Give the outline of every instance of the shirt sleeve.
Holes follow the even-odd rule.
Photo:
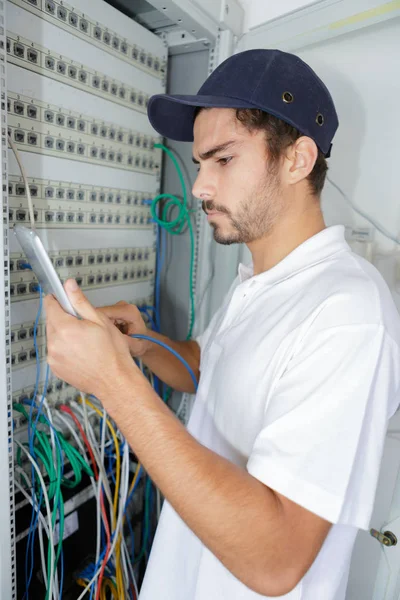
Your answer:
[[[247,465],[248,472],[274,490],[332,523],[340,523],[368,529],[371,516],[388,420],[398,402],[400,358],[398,347],[381,325],[346,325],[321,330],[297,349],[280,379],[266,408],[263,425],[255,440]],[[270,413],[271,407],[276,417],[271,421]]]

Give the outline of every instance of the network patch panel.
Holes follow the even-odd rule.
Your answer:
[[[165,78],[166,62],[164,58],[155,55],[137,46],[99,22],[64,2],[59,2],[52,0],[9,0],[13,3],[73,34],[95,45],[101,49],[161,79]]]
[[[40,153],[61,158],[65,158],[109,166],[126,170],[133,170],[149,174],[158,175],[161,158],[160,149],[154,149],[155,139],[132,132],[127,132],[105,124],[91,122],[88,133],[84,133],[89,122],[81,115],[62,112],[56,107],[39,110],[38,104],[44,104],[37,101],[35,105],[19,100],[10,101],[9,108],[15,111],[9,114],[8,124],[8,133],[19,149],[31,152]],[[38,119],[39,115],[43,115],[43,122]],[[118,138],[124,139],[121,143]]]
[[[74,277],[82,289],[93,289],[154,279],[155,261],[155,253],[153,248],[108,248],[90,250],[49,252],[50,257],[61,280],[64,281],[70,277]],[[22,253],[10,254],[10,295],[12,300],[26,300],[36,298],[38,294],[37,281],[31,270],[24,268],[21,262],[25,258]]]
[[[12,32],[7,32],[7,45],[8,62],[87,92],[142,113],[146,113],[148,101],[150,96],[141,90],[131,87],[106,75],[74,61],[17,35]]]
[[[143,151],[152,156],[161,157],[160,151],[154,151],[154,145],[161,142],[161,138],[145,135],[141,132],[129,130],[114,124],[93,119],[84,114],[66,110],[61,107],[9,91],[8,92],[7,106],[8,112],[8,124],[16,128],[21,119],[26,119],[27,127],[31,128],[33,123],[39,123],[45,126],[42,132],[48,135],[47,128],[51,126],[51,131],[54,136],[59,137],[69,135],[74,132],[83,137],[81,142],[91,145],[100,139],[103,146],[108,149],[107,143],[117,143],[124,146],[129,150]]]
[[[10,335],[11,343],[11,358],[13,368],[22,367],[36,361],[36,352],[34,342],[34,322],[24,323],[14,325],[11,329]],[[42,360],[46,354],[46,348],[45,327],[43,323],[39,323],[37,329],[36,339],[39,355],[39,359]]]
[[[112,227],[116,229],[148,229],[153,227],[150,209],[151,195],[145,192],[138,192],[114,188],[104,188],[97,186],[86,186],[69,182],[55,181],[32,178],[27,178],[33,203],[36,226],[50,228],[107,228]],[[24,223],[29,221],[29,215],[25,198],[26,192],[24,183],[21,177],[10,175],[8,182],[9,212],[9,222],[11,227],[15,223]]]

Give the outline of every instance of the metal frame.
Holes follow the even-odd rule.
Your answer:
[[[0,487],[0,504],[2,512],[0,535],[1,540],[0,571],[0,600],[16,600],[15,540],[15,507],[14,494],[12,408],[11,354],[10,331],[10,276],[9,263],[8,180],[7,101],[6,44],[5,1],[0,0],[0,61],[1,129],[0,148],[2,172],[2,185],[0,191],[1,197],[3,222],[0,231],[0,244],[3,250],[3,269],[0,281],[0,314],[4,315],[3,325],[0,329],[0,376],[1,388],[0,397],[1,401],[0,438],[0,479],[2,483]]]

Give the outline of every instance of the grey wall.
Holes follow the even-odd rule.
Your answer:
[[[190,243],[189,231],[185,232],[178,236],[167,235],[167,257],[161,282],[161,331],[173,339],[185,339],[188,330]],[[209,51],[203,51],[169,57],[168,93],[175,94],[195,94],[207,77],[208,69]],[[197,208],[197,200],[192,198],[191,189],[197,174],[196,169],[192,162],[192,144],[166,140],[166,145],[177,152],[179,156],[178,163],[183,164],[183,173],[187,186],[188,202],[193,208]],[[162,186],[163,192],[170,193],[182,198],[182,189],[174,166],[169,157],[164,157],[164,176]],[[193,224],[195,234],[194,219]]]

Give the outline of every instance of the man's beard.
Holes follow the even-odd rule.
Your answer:
[[[232,231],[224,233],[222,227],[216,222],[210,223],[214,230],[214,240],[218,243],[225,245],[229,245],[237,243],[243,243],[247,244],[263,237],[271,231],[281,214],[283,209],[279,179],[276,171],[270,168],[265,179],[259,184],[255,188],[240,205],[234,216],[227,208],[216,204],[212,201],[202,201],[202,208],[204,212],[215,211],[222,213],[227,217],[220,217],[231,224]]]

